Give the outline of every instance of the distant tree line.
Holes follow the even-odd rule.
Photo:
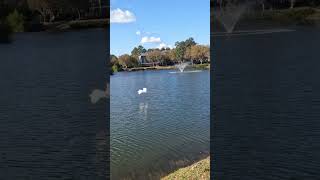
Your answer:
[[[152,64],[152,66],[158,65],[163,66],[173,65],[182,62],[186,61],[190,61],[193,63],[202,64],[202,63],[210,61],[210,50],[209,46],[197,44],[192,37],[184,41],[179,41],[175,43],[175,48],[169,49],[171,48],[155,48],[147,50],[141,45],[132,49],[131,54],[124,54],[119,56],[111,55],[110,60],[111,64],[112,72],[116,72],[128,68],[138,67],[142,65],[138,58],[142,55],[146,56],[147,63]]]
[[[222,8],[228,4],[229,3],[245,3],[250,2],[255,4],[255,7],[260,9],[260,8],[264,10],[267,9],[282,9],[298,7],[302,7],[306,6],[313,7],[320,6],[320,1],[318,0],[254,0],[250,1],[246,0],[215,0],[211,1],[211,6],[217,8]]]
[[[80,20],[103,18],[105,18],[107,13],[109,13],[109,7],[107,8],[106,1],[98,0],[0,0],[0,33],[3,34],[8,31],[13,32],[32,31],[32,28],[37,25],[39,26],[43,24],[61,21]]]
[[[75,20],[93,18],[102,18],[106,16],[106,14],[102,13],[103,9],[106,9],[107,5],[106,6],[106,1],[98,0],[26,0],[29,7],[32,11],[36,11],[40,13],[42,22],[50,22],[58,20]]]

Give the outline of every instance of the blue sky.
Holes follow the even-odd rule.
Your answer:
[[[110,43],[111,49],[111,54],[120,55],[126,53],[130,54],[133,48],[141,44],[147,49],[149,48],[164,47],[173,47],[176,41],[181,41],[191,37],[193,37],[197,43],[209,45],[210,41],[210,0],[131,0],[111,0],[111,27],[110,31],[111,39]]]

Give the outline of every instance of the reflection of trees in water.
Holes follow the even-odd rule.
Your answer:
[[[95,163],[97,166],[97,171],[96,169],[97,175],[97,176],[102,178],[103,180],[106,176],[108,167],[107,167],[110,161],[108,157],[110,157],[109,148],[110,143],[108,138],[109,136],[105,129],[107,128],[105,127],[101,127],[102,130],[98,131],[96,134],[96,150]]]
[[[96,148],[96,152],[94,161],[96,165],[96,176],[102,179],[109,179],[107,172],[108,172],[110,161],[110,153],[109,149],[110,143],[109,139],[110,135],[108,131],[107,132],[109,126],[107,120],[109,118],[108,116],[110,112],[108,110],[106,114],[105,112],[102,118],[97,119],[96,130],[95,142]],[[106,101],[101,102],[97,107],[100,108],[105,109],[105,107],[109,108],[107,100],[108,102],[110,98],[110,87],[109,83],[106,83],[105,91],[101,90],[94,90],[102,93],[100,97],[94,97],[97,98],[97,102],[101,99],[105,99],[106,97]]]
[[[146,102],[141,102],[139,105],[139,109],[140,111],[139,112],[144,114],[145,118],[147,118],[148,103]]]

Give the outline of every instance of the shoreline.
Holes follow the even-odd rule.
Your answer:
[[[39,24],[27,24],[25,25],[26,27],[25,31],[21,32],[14,32],[6,25],[0,24],[0,44],[10,44],[13,40],[13,36],[17,33],[28,33],[47,32],[60,33],[73,31],[77,31],[89,29],[106,28],[109,24],[109,19],[103,18],[105,19],[92,19],[82,20],[62,21],[49,23]]]
[[[174,66],[153,66],[149,67],[137,67],[124,69],[121,71],[117,71],[120,72],[132,72],[137,71],[154,70],[169,70],[178,69]],[[205,63],[207,64],[197,64],[189,66],[191,68],[196,69],[200,69],[205,70],[210,69],[210,63]],[[115,73],[117,72],[112,72]]]
[[[320,25],[320,7],[312,7],[307,6],[303,7],[297,7],[290,9],[267,9],[263,11],[258,11],[256,10],[248,13],[244,13],[239,19],[236,26],[235,25],[235,30],[240,30],[253,28],[257,29],[272,28],[282,28],[300,26],[309,26],[311,27]],[[214,12],[211,12],[212,21],[216,23],[211,30],[211,32],[225,32],[225,29],[221,23],[215,17]]]
[[[43,26],[43,30],[41,31],[54,32],[60,32],[76,30],[87,29],[99,28],[103,28],[107,27],[109,23],[109,19],[103,18],[105,19],[93,19],[81,20],[63,21],[50,23],[46,23],[41,26]]]
[[[161,180],[170,180],[181,179],[200,180],[209,180],[210,178],[210,156],[206,157],[206,158],[194,163],[191,165],[186,167],[180,168],[177,170],[171,173],[166,176],[161,178]]]

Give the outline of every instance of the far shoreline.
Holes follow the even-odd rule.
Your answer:
[[[312,27],[317,27],[320,23],[320,7],[302,6],[304,7],[295,7],[291,9],[266,9],[263,11],[253,11],[249,13],[245,13],[240,17],[238,22],[236,26],[235,25],[235,30],[245,30],[254,28],[254,29],[277,28],[290,28],[299,26]],[[212,19],[216,23],[211,30],[213,32],[226,32],[226,31],[222,24],[214,17],[215,13],[211,13]]]
[[[140,67],[128,68],[121,70],[123,71],[117,71],[120,72],[132,72],[139,71],[156,70],[154,71],[163,70],[176,70],[177,68],[173,65],[171,66],[156,66],[144,67]],[[190,65],[186,70],[187,72],[189,68],[200,70],[209,70],[210,68],[210,63],[207,63],[203,64],[198,64]],[[113,72],[113,74],[116,74],[117,72]]]
[[[97,19],[72,20],[70,21],[63,21],[48,23],[34,24],[24,30],[25,31],[19,32],[13,32],[7,27],[1,27],[0,25],[0,44],[10,44],[14,39],[15,34],[32,33],[41,33],[45,32],[50,33],[58,33],[71,32],[75,32],[84,30],[97,29],[107,29],[107,28],[109,24],[109,19],[104,18],[102,19],[97,18]]]
[[[73,31],[85,29],[105,28],[107,28],[107,27],[109,23],[109,19],[103,18],[105,19],[93,19],[81,20],[63,21],[58,22],[48,23],[43,24],[43,30],[41,31],[50,32],[58,32]]]

